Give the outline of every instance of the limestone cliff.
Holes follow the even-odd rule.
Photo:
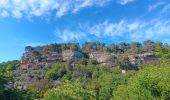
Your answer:
[[[89,58],[94,60],[99,64],[105,65],[108,66],[112,66],[116,65],[114,63],[120,55],[119,54],[115,54],[111,52],[101,51],[96,50],[94,51],[88,52],[88,53],[84,55],[81,50],[76,50],[64,49],[64,50],[59,46],[55,45],[57,46],[52,45],[52,46],[33,47],[26,47],[26,51],[23,55],[21,59],[21,69],[28,70],[26,69],[33,68],[33,69],[38,66],[42,68],[46,68],[50,67],[50,66],[58,61],[67,62],[73,62],[78,61],[81,59],[85,58]],[[144,63],[150,63],[155,61],[156,59],[156,58],[155,54],[147,52],[146,53],[138,54],[129,54],[128,57],[129,61],[131,64]],[[89,56],[84,56],[87,55]]]
[[[65,61],[77,61],[83,58],[84,58],[84,56],[81,52],[69,50],[66,50],[62,51],[62,60]]]
[[[52,48],[42,47],[41,49],[37,49],[37,47],[33,48],[34,47],[30,47],[33,49],[26,50],[26,51],[23,55],[21,59],[21,69],[25,69],[26,70],[30,68],[34,68],[35,66],[46,67],[47,67],[52,64],[58,61],[65,61],[63,62],[72,61],[77,61],[83,58],[84,58],[84,56],[81,52],[77,51],[69,50],[57,50],[59,49],[49,50]],[[44,50],[45,49],[47,50]]]
[[[124,65],[124,64],[128,64],[129,67],[136,66],[140,63],[140,64],[144,63],[148,64],[157,61],[157,58],[154,53],[144,52],[140,54],[128,54],[128,56],[124,53],[118,53],[110,51],[99,50],[95,48],[96,49],[89,50],[89,52],[83,52],[87,49],[83,50],[85,48],[78,48],[73,44],[70,45],[73,47],[67,46],[65,43],[64,46],[59,44],[50,44],[52,45],[33,47],[29,46],[25,48],[25,52],[21,58],[20,63],[20,69],[17,73],[19,77],[18,78],[16,84],[18,86],[22,85],[36,82],[41,80],[44,79],[45,74],[48,69],[50,69],[53,64],[57,62],[63,63],[68,62],[70,62],[71,67],[75,67],[73,63],[83,59],[87,60],[88,59],[92,59],[97,64],[99,64],[105,67],[108,67],[121,66],[120,64]],[[122,59],[125,55],[127,59]],[[126,70],[129,70],[134,69],[126,67],[129,68]]]
[[[129,55],[128,57],[131,64],[142,63],[151,63],[157,60],[157,59],[154,53],[145,53],[141,54],[137,54]]]

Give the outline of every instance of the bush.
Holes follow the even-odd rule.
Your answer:
[[[48,70],[45,75],[45,78],[51,80],[57,80],[57,79],[62,77],[66,72],[64,65],[63,67],[62,64],[57,64],[59,63],[55,64],[54,64],[51,69]]]
[[[34,100],[34,94],[29,90],[24,90],[14,89],[10,89],[12,90],[7,90],[3,91],[3,95],[0,95],[0,100]]]
[[[159,99],[165,100],[169,100],[170,98],[170,69],[169,67],[165,67],[157,68],[153,67],[155,68],[147,68],[141,71],[135,76],[129,80],[127,85],[120,85],[117,90],[118,91],[113,92],[114,98],[113,96],[113,100],[123,100],[121,99],[128,100],[161,100]]]
[[[93,95],[91,92],[92,91],[87,91],[84,89],[82,87],[80,83],[81,82],[73,81],[75,82],[67,81],[61,84],[57,87],[50,90],[46,92],[45,96],[45,100],[94,100]]]

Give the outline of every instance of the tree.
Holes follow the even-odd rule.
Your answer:
[[[117,53],[118,47],[116,44],[112,44],[108,46],[108,49],[110,52]]]
[[[62,65],[58,63],[54,64],[51,68],[51,69],[48,70],[45,75],[45,78],[51,80],[57,80],[59,78],[63,77],[63,76],[66,72],[67,71],[63,68],[66,68]]]
[[[61,45],[61,49],[64,50],[71,50],[78,51],[80,48],[79,43],[61,43],[63,44],[59,44]]]
[[[137,66],[132,65],[130,61],[129,60],[128,56],[120,56],[119,58],[118,56],[117,62],[116,62],[119,67],[120,65],[120,69],[127,70],[137,70],[138,69]]]
[[[170,98],[170,76],[170,70],[169,66],[163,66],[159,68],[153,67],[155,68],[150,67],[138,72],[137,75],[129,79],[127,85],[119,85],[116,92],[115,90],[113,93],[113,100],[161,100],[169,100]]]
[[[4,96],[2,97],[0,97],[1,100],[34,100],[35,98],[34,99],[34,94],[29,90],[25,89],[27,90],[14,89],[10,89],[12,90],[6,90],[3,92]]]
[[[4,94],[3,93],[5,89],[5,85],[8,81],[6,77],[2,75],[0,75],[0,99],[4,98]]]
[[[154,50],[154,44],[156,43],[150,40],[146,40],[145,42],[144,40],[144,51],[151,52]]]
[[[11,82],[13,83],[15,80],[13,79],[17,78],[13,76],[16,76],[15,69],[16,71],[19,67],[19,61],[15,60],[14,61],[10,61],[6,62],[0,64],[0,100],[33,100],[33,93],[32,95],[31,91],[27,90],[24,90],[16,89],[12,87],[10,87],[8,83]],[[8,85],[8,89],[7,87]]]
[[[126,42],[121,42],[121,44],[120,42],[118,46],[121,51],[124,52],[128,49],[130,48],[130,44]]]
[[[81,85],[81,83],[77,81],[71,82],[72,81],[67,81],[52,89],[46,92],[45,96],[45,100],[94,100],[94,96],[92,92],[91,94],[91,91],[88,91],[84,89],[83,88]]]
[[[13,79],[14,73],[15,75],[14,70],[17,70],[15,69],[19,68],[19,61],[17,60],[13,60],[15,61],[11,61],[5,62],[0,64],[0,75],[5,76],[7,79],[12,81]]]
[[[27,88],[31,90],[35,95],[34,98],[43,98],[45,92],[52,87],[52,84],[47,80],[42,79],[42,80],[37,81],[29,85],[27,85]]]
[[[96,49],[100,51],[104,51],[103,50],[105,46],[105,44],[100,42],[96,42]]]
[[[156,44],[155,42],[154,49],[154,50],[159,59],[160,63],[161,64],[165,64],[163,65],[170,64],[170,58],[169,60],[170,56],[170,52],[167,47],[166,49],[166,46],[163,46],[163,44],[159,42],[157,42]]]
[[[33,50],[33,47],[29,46],[26,46],[25,49],[26,52],[29,52]]]
[[[83,45],[83,51],[88,52],[98,50],[99,51],[103,51],[105,47],[105,44],[104,43],[96,42],[85,42]]]
[[[134,54],[139,53],[140,53],[142,46],[142,44],[138,42],[133,42],[132,41],[131,46],[130,52]]]

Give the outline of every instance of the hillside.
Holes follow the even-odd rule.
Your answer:
[[[96,42],[86,42],[81,46],[76,43],[72,43],[52,44],[41,46],[33,47],[29,46],[25,47],[25,51],[22,56],[20,61],[13,61],[0,64],[1,79],[0,87],[2,91],[0,93],[0,98],[6,100],[27,100],[38,98],[44,98],[48,100],[115,100],[120,100],[124,99],[127,100],[131,99],[131,100],[162,99],[166,100],[170,99],[170,80],[169,76],[170,50],[170,46],[166,44],[160,42],[156,42],[149,40],[147,40],[142,43],[136,42],[129,43],[123,42],[116,44],[111,44],[106,46],[104,43]]]

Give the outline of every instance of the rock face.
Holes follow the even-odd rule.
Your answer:
[[[36,47],[37,48],[33,48],[29,47],[28,49],[27,47],[27,50],[23,55],[21,59],[21,64],[20,62],[21,68],[21,69],[25,69],[26,70],[30,68],[32,68],[36,66],[44,67],[48,67],[48,65],[50,65],[54,63],[58,60],[66,62],[69,61],[77,61],[83,58],[84,58],[84,56],[81,52],[77,51],[67,50],[61,51],[57,50],[55,51],[51,51],[50,48],[46,48],[46,52],[43,52],[43,49],[41,50]]]
[[[16,83],[16,86],[25,86],[25,84],[36,83],[36,82],[44,79],[46,71],[55,63],[58,61],[61,61],[62,63],[66,62],[70,62],[69,64],[72,64],[73,67],[74,65],[74,63],[72,63],[72,62],[81,60],[81,59],[85,58],[89,59],[93,61],[94,59],[95,64],[99,64],[105,66],[111,67],[118,66],[122,62],[120,61],[130,64],[146,63],[147,64],[157,61],[157,60],[156,56],[152,53],[135,54],[127,56],[128,55],[118,53],[117,54],[113,54],[112,51],[97,50],[97,49],[87,52],[83,51],[83,47],[82,49],[76,49],[75,46],[72,45],[71,47],[64,44],[65,45],[50,45],[39,47],[29,47],[31,46],[26,47],[25,53],[23,55],[20,62],[20,68],[21,69],[17,70],[16,75],[19,76]],[[126,57],[126,61],[122,60],[122,58],[125,55]],[[60,82],[55,80],[55,81],[52,83],[57,84]],[[126,70],[122,70],[122,73],[126,73]]]
[[[103,65],[112,66],[113,65],[111,60],[112,60],[113,57],[116,57],[116,55],[111,53],[103,52],[93,52],[89,53],[89,58],[93,59],[94,60],[98,63]]]
[[[97,52],[93,52],[89,54],[89,58],[90,58],[97,61],[99,63],[103,63],[107,62],[110,58],[110,54],[109,53]]]
[[[152,53],[144,53],[142,54],[137,54],[129,55],[128,57],[131,64],[142,63],[151,63],[155,61],[156,61],[156,56]]]
[[[62,60],[65,61],[77,61],[85,57],[84,56],[82,53],[81,53],[77,51],[67,50],[66,50],[62,52]]]
[[[32,52],[26,52],[25,54],[24,52],[22,59],[21,60],[21,64],[20,62],[21,66],[22,69],[27,69],[33,67],[35,65],[39,64],[39,58],[36,58],[33,54]]]
[[[79,51],[67,49],[62,50],[61,47],[62,46],[50,46],[36,47],[32,47],[28,46],[27,48],[26,46],[26,51],[23,55],[21,61],[21,69],[27,70],[30,68],[36,69],[37,66],[43,68],[47,68],[51,66],[53,64],[58,61],[68,62],[69,61],[73,62],[85,58],[84,54]],[[89,58],[94,60],[99,64],[101,64],[107,66],[115,66],[113,62],[117,60],[117,57],[118,55],[112,53],[106,52],[97,51],[93,51],[87,54],[88,56],[89,54]],[[152,53],[144,53],[142,54],[133,54],[128,56],[129,60],[131,64],[144,63],[151,63],[155,61],[156,60],[156,56]]]
[[[45,46],[43,47],[34,47],[36,48],[31,47],[27,47],[25,52],[22,57],[20,62],[20,66],[21,72],[17,72],[17,74],[19,77],[16,83],[15,82],[16,86],[21,86],[21,87],[25,85],[25,84],[36,83],[36,82],[41,80],[44,79],[45,73],[52,65],[58,61],[68,62],[77,61],[84,58],[84,54],[78,51],[68,50],[61,50],[61,49],[57,47],[57,49],[53,47],[53,48]]]

